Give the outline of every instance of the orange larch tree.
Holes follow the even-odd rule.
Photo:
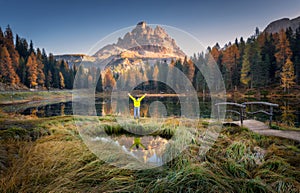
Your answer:
[[[223,55],[222,61],[223,63],[226,67],[228,74],[227,80],[226,81],[229,89],[230,89],[237,85],[233,85],[233,79],[236,77],[233,77],[234,71],[237,70],[238,60],[239,62],[240,57],[240,53],[238,48],[236,44],[232,44],[234,45],[231,45],[224,50]]]
[[[287,59],[292,57],[292,52],[290,48],[290,43],[287,38],[286,34],[284,30],[281,30],[279,34],[278,39],[276,46],[277,51],[275,54],[277,65],[277,72],[275,76],[278,77],[280,76],[280,70],[284,64],[285,64]]]
[[[27,69],[27,77],[28,85],[30,88],[34,87],[38,85],[37,80],[38,73],[37,71],[38,65],[36,57],[33,51],[28,58],[26,65]]]
[[[5,46],[1,46],[0,49],[0,81],[5,82],[12,84],[20,83],[19,82],[19,78],[16,73],[13,67],[11,58],[7,49]]]

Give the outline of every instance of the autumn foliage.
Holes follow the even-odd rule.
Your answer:
[[[94,88],[100,92],[115,88],[120,89],[131,88],[145,90],[150,90],[164,92],[168,92],[173,89],[161,82],[173,81],[175,87],[180,87],[182,83],[181,78],[174,75],[175,68],[181,71],[192,84],[196,91],[205,93],[209,91],[207,81],[209,81],[214,88],[218,88],[221,82],[216,82],[217,79],[216,74],[206,74],[206,81],[199,66],[206,67],[209,69],[219,68],[227,90],[236,90],[240,88],[249,88],[282,87],[284,92],[289,92],[295,85],[299,85],[300,81],[300,27],[296,32],[290,29],[284,30],[274,34],[262,33],[257,29],[255,33],[245,41],[241,38],[233,43],[230,42],[221,48],[218,43],[212,48],[208,47],[207,51],[196,54],[189,58],[188,57],[169,60],[158,59],[154,64],[150,64],[146,60],[137,65],[132,63],[130,67],[122,67],[122,64],[109,66],[101,70],[95,66],[81,66],[61,60],[56,60],[53,54],[46,55],[45,50],[35,49],[31,41],[28,45],[27,40],[16,35],[15,44],[13,34],[9,25],[3,33],[0,27],[0,82],[8,84],[23,84],[30,88],[49,88],[72,89],[75,76],[79,79],[74,85],[76,89],[85,88]],[[129,59],[120,57],[124,61]]]

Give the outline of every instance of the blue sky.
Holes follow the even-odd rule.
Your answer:
[[[161,2],[157,0],[146,1],[126,0],[87,0],[83,1],[75,0],[50,0],[46,1],[30,0],[23,1],[11,0],[0,0],[0,26],[4,29],[9,24],[14,32],[27,39],[33,41],[35,47],[45,48],[48,53],[51,52],[55,54],[76,53],[88,53],[89,49],[98,41],[116,30],[135,25],[140,21],[144,20],[148,23],[168,25],[181,29],[195,36],[205,47],[212,46],[217,42],[222,46],[226,43],[242,36],[245,39],[254,33],[255,27],[263,30],[269,22],[285,17],[292,18],[300,16],[300,0],[249,0],[245,1],[229,0],[217,0],[195,1],[191,0],[179,1],[165,1]]]

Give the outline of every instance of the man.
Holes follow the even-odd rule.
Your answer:
[[[128,95],[133,101],[134,103],[134,119],[137,119],[135,118],[139,119],[140,115],[140,103],[147,94],[144,94],[142,97],[138,98],[137,95],[135,99],[129,92]]]

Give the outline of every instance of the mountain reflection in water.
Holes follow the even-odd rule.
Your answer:
[[[116,144],[122,148],[124,152],[125,152],[135,157],[139,160],[143,160],[145,164],[146,163],[149,163],[157,165],[162,165],[163,161],[162,162],[162,157],[165,150],[165,147],[168,142],[168,140],[160,137],[146,136],[138,137],[140,138],[140,142],[146,147],[146,149],[142,148],[135,148],[137,147],[131,148],[131,147],[135,142],[135,137],[134,137],[122,135],[118,136],[111,136],[111,139],[107,139],[102,137],[97,137],[93,138],[93,141],[102,141],[107,142],[105,141],[113,140],[115,144]]]

